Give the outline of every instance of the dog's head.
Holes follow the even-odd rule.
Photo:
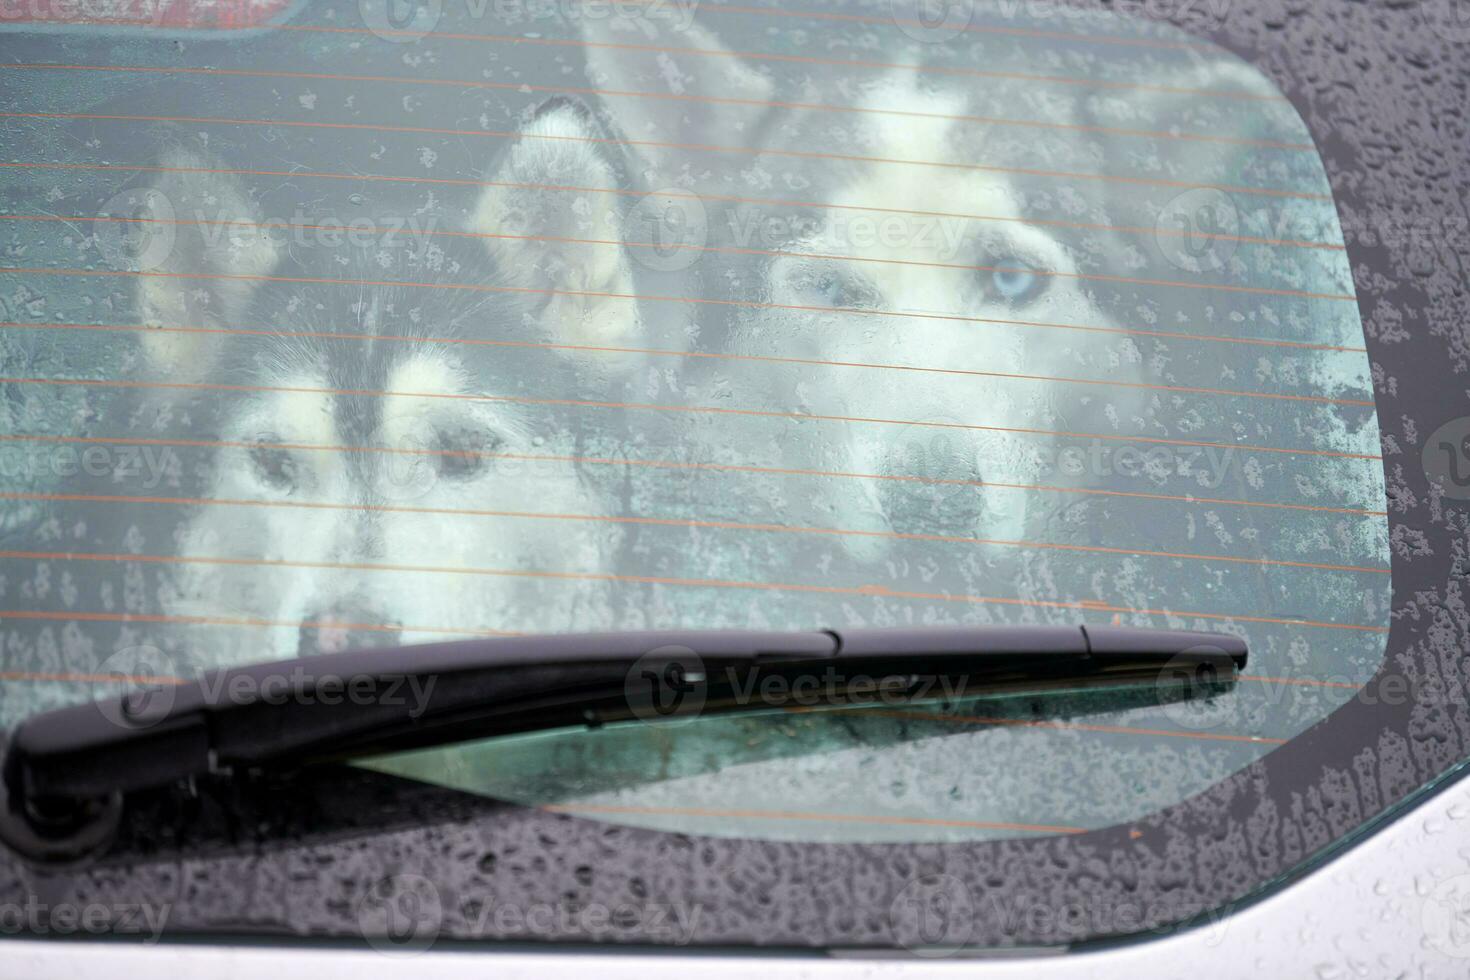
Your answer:
[[[1134,328],[1147,332],[1173,310],[1210,314],[1211,294],[1168,282],[1198,278],[1167,263],[1154,239],[1161,213],[1180,191],[1169,183],[1232,178],[1247,151],[1228,144],[1135,136],[1133,130],[1195,113],[1188,91],[1212,88],[1257,92],[1260,81],[1225,68],[1186,69],[1179,78],[1121,96],[996,77],[982,82],[915,70],[825,69],[748,62],[696,24],[680,40],[708,55],[678,62],[682,98],[714,96],[713,104],[609,96],[605,110],[629,140],[649,183],[705,190],[711,244],[706,281],[742,283],[734,307],[708,311],[702,335],[743,360],[715,360],[703,384],[704,398],[793,419],[740,419],[754,435],[750,453],[791,471],[844,474],[813,493],[794,493],[771,504],[771,519],[859,533],[839,536],[844,552],[863,561],[882,560],[905,533],[1008,541],[1060,537],[1099,521],[1096,498],[1065,491],[1107,483],[1110,456],[1127,433],[1157,431],[1153,413],[1171,408],[1143,383],[1146,353]],[[656,62],[598,46],[589,55],[596,83],[620,92],[658,90],[664,82]],[[1156,184],[1134,178],[1157,171]],[[1227,111],[1249,112],[1247,100]]]
[[[605,348],[639,346],[640,318],[633,302],[616,198],[617,178],[600,149],[595,124],[582,106],[561,100],[541,107],[479,187],[439,211],[379,208],[363,241],[275,226],[247,180],[212,155],[178,146],[164,154],[163,175],[151,188],[183,220],[167,259],[141,277],[137,303],[146,322],[142,375],[191,385],[148,407],[156,426],[180,423],[207,449],[181,536],[172,610],[183,614],[266,623],[275,656],[484,631],[589,628],[606,622],[599,576],[618,540],[605,498],[577,462],[590,445],[615,436],[621,416],[594,402],[637,362]]]
[[[862,107],[871,115],[852,129],[853,154],[875,162],[846,161],[832,168],[820,198],[831,206],[803,213],[792,237],[776,246],[766,268],[765,305],[746,317],[735,337],[740,353],[809,359],[802,383],[813,413],[874,420],[841,424],[828,433],[824,451],[810,443],[800,451],[821,451],[832,468],[888,478],[856,482],[843,497],[839,518],[857,530],[1008,539],[1023,539],[1037,499],[1022,487],[1047,482],[1047,449],[1030,430],[1087,430],[1083,415],[1131,416],[1137,407],[1119,393],[1067,384],[1070,378],[1106,377],[1123,381],[1135,375],[1139,355],[1126,339],[1107,332],[1117,324],[1080,276],[1086,261],[1074,237],[1053,226],[1025,220],[1028,187],[1014,175],[970,166],[996,138],[992,127],[965,120],[974,110],[960,95],[919,88],[910,76],[886,78],[873,87]],[[848,538],[848,549],[870,560],[886,553],[882,537]],[[934,118],[902,115],[917,106]]]
[[[693,389],[756,410],[825,418],[741,421],[754,434],[751,454],[788,469],[847,475],[771,504],[772,519],[855,532],[835,538],[850,556],[869,562],[888,555],[895,533],[1020,540],[1035,516],[1036,496],[1026,487],[1045,482],[1047,444],[1025,430],[1086,430],[1085,418],[1122,428],[1139,407],[1122,391],[1067,385],[1067,377],[1131,378],[1140,356],[1081,274],[1089,264],[1082,236],[1055,224],[1025,220],[1040,180],[1028,184],[1011,168],[982,165],[1007,138],[960,87],[922,80],[913,72],[866,72],[825,89],[790,91],[774,78],[780,67],[747,64],[698,25],[684,41],[721,56],[681,61],[683,91],[735,98],[693,108],[684,103],[612,97],[605,104],[616,128],[630,138],[648,181],[716,190],[704,203],[713,250],[699,262],[726,267],[706,280],[743,284],[735,314],[713,309],[701,334],[746,361],[719,361]],[[596,82],[618,91],[658,88],[653,69],[630,56],[590,53]],[[777,152],[711,158],[700,146],[773,147]],[[717,165],[740,177],[729,190],[707,176]],[[809,101],[844,104],[843,113],[791,105]],[[1080,112],[1075,100],[1049,109],[1053,117]],[[1060,168],[1056,160],[1031,159],[1032,169]]]

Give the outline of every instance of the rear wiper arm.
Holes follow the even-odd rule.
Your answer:
[[[963,699],[994,694],[1069,691],[1092,687],[1179,686],[1186,698],[1225,689],[1247,662],[1246,643],[1227,634],[1089,626],[986,626],[796,632],[714,631],[631,632],[499,638],[409,647],[369,649],[221,670],[182,684],[161,683],[110,699],[62,708],[28,718],[12,732],[0,777],[0,839],[30,857],[56,860],[78,857],[105,842],[105,825],[116,820],[123,794],[213,773],[276,769],[496,735],[636,719],[651,720],[703,713],[781,708],[832,707],[893,699]]]

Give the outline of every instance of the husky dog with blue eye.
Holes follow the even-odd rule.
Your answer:
[[[1193,108],[1176,89],[1215,88],[1255,96],[1263,87],[1248,71],[1183,65],[1166,86],[1129,96],[1003,78],[969,79],[948,70],[831,67],[741,56],[712,30],[697,23],[676,38],[691,54],[642,56],[600,44],[589,51],[590,70],[613,128],[626,138],[649,187],[677,187],[700,196],[707,245],[698,264],[705,293],[732,302],[705,312],[700,341],[721,354],[686,375],[686,392],[709,403],[784,415],[739,418],[717,432],[712,446],[745,446],[744,456],[797,476],[752,481],[749,495],[700,491],[706,502],[735,498],[770,521],[838,531],[841,551],[863,563],[884,560],[906,534],[1016,541],[1097,527],[1099,499],[1055,490],[1107,485],[1110,453],[1129,433],[1155,434],[1158,401],[1142,386],[1148,349],[1137,342],[1133,327],[1190,329],[1194,314],[1213,316],[1207,296],[1166,281],[1193,278],[1162,260],[1151,238],[1161,210],[1181,191],[1168,184],[1228,177],[1242,153],[1227,146],[1121,135],[1126,128],[1167,130]],[[923,45],[900,52],[884,48],[884,61],[925,64]],[[596,42],[618,39],[611,23],[588,26]],[[1158,186],[1129,182],[1144,172],[1165,178]],[[1253,103],[1226,101],[1221,113],[1247,111]],[[1207,106],[1197,124],[1207,133],[1213,120]],[[673,97],[634,98],[627,93],[667,92]]]
[[[167,151],[151,191],[180,216],[205,215],[205,223],[181,225],[166,257],[140,277],[136,303],[146,325],[139,376],[185,386],[150,395],[132,422],[154,434],[184,433],[201,447],[186,450],[184,486],[199,502],[181,515],[172,552],[181,560],[164,593],[167,613],[204,622],[243,623],[242,648],[252,659],[506,631],[566,631],[610,626],[604,575],[619,542],[607,489],[579,460],[606,453],[623,420],[606,398],[638,360],[601,349],[639,347],[641,324],[631,293],[629,261],[620,248],[577,243],[622,240],[615,197],[545,188],[615,188],[619,180],[601,151],[597,126],[581,104],[557,100],[542,106],[482,182],[436,212],[440,234],[406,232],[407,247],[262,233],[267,220],[258,193],[213,153],[184,144]]]

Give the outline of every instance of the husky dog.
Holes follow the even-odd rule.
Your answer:
[[[166,257],[141,277],[136,299],[146,325],[140,376],[183,386],[148,395],[140,424],[154,433],[176,427],[208,445],[184,481],[200,503],[187,509],[174,553],[182,560],[164,599],[167,613],[206,621],[246,621],[266,628],[268,654],[278,657],[479,632],[588,629],[609,626],[602,574],[618,542],[603,493],[576,460],[621,424],[616,411],[593,403],[637,361],[586,352],[589,346],[637,347],[641,326],[631,294],[629,263],[620,249],[577,242],[622,239],[612,198],[546,188],[616,188],[618,179],[600,152],[596,125],[581,104],[558,100],[541,106],[482,186],[449,212],[444,234],[427,234],[403,248],[325,246],[262,233],[261,206],[221,159],[185,144],[167,150],[152,188],[179,216],[204,213],[219,219],[181,226]],[[250,656],[260,659],[259,631],[250,631]]]
[[[649,186],[681,186],[704,196],[711,245],[702,262],[705,284],[734,283],[735,315],[716,309],[701,327],[702,341],[727,356],[685,377],[686,390],[706,400],[788,417],[740,419],[749,453],[789,472],[843,474],[812,491],[773,491],[774,480],[756,481],[740,503],[749,513],[768,494],[766,517],[776,522],[838,531],[841,551],[864,566],[890,558],[905,535],[994,540],[1008,546],[1035,537],[1092,536],[1104,520],[1094,499],[1035,488],[1098,486],[1104,474],[1057,464],[1067,451],[1094,461],[1128,433],[1154,433],[1157,404],[1142,385],[1147,353],[1125,327],[1155,315],[1136,280],[1173,278],[1149,239],[1162,203],[1180,192],[1067,175],[1137,174],[1149,142],[1117,136],[1119,113],[1175,119],[1187,108],[1187,96],[1148,92],[1128,100],[1018,81],[964,79],[905,68],[849,70],[748,63],[703,26],[693,25],[678,40],[697,54],[640,58],[608,45],[593,46],[587,57],[613,127],[625,136]],[[1216,145],[1186,143],[1167,157],[1163,176],[1196,181],[1225,177],[1241,154]],[[1212,86],[1256,94],[1263,86],[1249,73],[1205,68],[1177,80],[1179,89]],[[607,24],[590,25],[594,41],[617,40]],[[667,88],[682,94],[672,99],[627,96]],[[996,117],[1022,118],[1042,125],[1007,125]]]

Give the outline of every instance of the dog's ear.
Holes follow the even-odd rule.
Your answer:
[[[1283,130],[1299,130],[1294,111],[1258,70],[1223,54],[1213,60],[1171,72],[1158,79],[1163,83],[1151,88],[1103,89],[1090,94],[1085,104],[1090,123],[1109,128],[1108,155],[1116,166],[1130,161],[1144,172],[1166,178],[1202,183],[1238,183],[1241,175],[1233,170],[1252,154],[1252,140],[1274,136],[1280,140]],[[1141,135],[1140,131],[1170,134],[1177,138],[1163,141]]]
[[[607,140],[584,107],[569,100],[552,100],[538,109],[479,197],[470,223],[495,260],[498,283],[528,291],[527,299],[543,332],[567,343],[625,345],[639,338],[640,326],[631,270],[624,241],[623,203],[618,176],[606,157]]]
[[[666,9],[678,12],[662,19],[640,11],[603,18],[583,18],[589,80],[601,93],[606,112],[645,172],[640,175],[648,187],[685,186],[679,176],[688,168],[689,152],[670,145],[759,145],[761,128],[776,116],[771,104],[774,88],[772,80],[726,47],[714,33],[693,21],[693,8],[675,4]],[[651,39],[661,46],[697,49],[697,54],[643,49]]]
[[[220,328],[240,325],[248,311],[250,298],[279,262],[278,250],[260,225],[259,212],[243,186],[210,155],[184,147],[170,147],[161,156],[158,179],[136,195],[137,216],[147,219],[147,243],[137,254],[139,276],[135,302],[144,327]],[[221,344],[207,334],[155,330],[143,332],[142,348],[152,370],[171,377],[196,378],[206,375]]]
[[[1261,205],[1278,214],[1289,202],[1237,192],[1230,189],[1279,186],[1282,173],[1297,172],[1304,145],[1311,142],[1293,109],[1258,70],[1223,53],[1216,59],[1162,76],[1154,89],[1106,89],[1088,96],[1084,119],[1100,130],[1106,173],[1151,178],[1142,185],[1113,184],[1094,188],[1109,195],[1108,207],[1114,224],[1160,229],[1165,238],[1177,232],[1208,232],[1212,223],[1237,224]],[[1166,241],[1164,257],[1173,259]]]

